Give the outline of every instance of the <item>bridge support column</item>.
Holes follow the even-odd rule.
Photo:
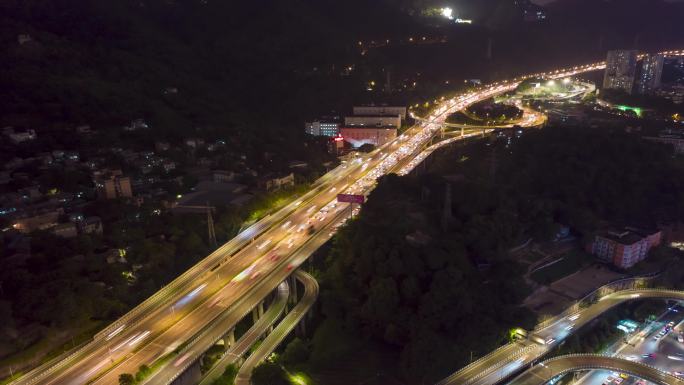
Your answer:
[[[306,334],[306,318],[308,317],[302,317],[296,328],[297,332],[297,333],[300,337],[304,337]]]
[[[230,347],[234,345],[235,343],[235,331],[236,330],[232,329],[227,333],[225,340],[226,344],[226,347]]]
[[[252,310],[253,322],[255,322],[255,323],[260,319],[264,312],[263,301],[262,301]]]
[[[298,288],[297,281],[292,274],[291,276],[290,274],[289,280],[290,280],[289,284],[290,288],[290,293],[289,302],[293,304],[297,303],[298,297]]]

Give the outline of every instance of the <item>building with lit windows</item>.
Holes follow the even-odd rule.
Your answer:
[[[634,86],[637,64],[637,51],[633,50],[616,50],[608,52],[603,87],[605,89],[621,89],[630,94]]]
[[[653,94],[656,90],[660,88],[663,70],[664,60],[664,55],[660,54],[656,54],[654,55],[647,55],[643,60],[638,83],[638,92],[644,95]]]
[[[385,144],[397,138],[397,128],[392,126],[388,127],[344,127],[340,129],[340,133],[346,142],[350,143],[355,149],[365,144],[371,144],[377,147]]]
[[[331,119],[324,120],[319,120],[305,123],[305,133],[315,136],[324,136],[333,137],[338,135],[340,123],[338,121]]]
[[[625,269],[633,266],[647,257],[649,252],[653,247],[657,247],[661,243],[662,233],[658,230],[650,231],[627,228],[616,231],[606,231],[600,234],[596,235],[594,240],[588,247],[589,251],[596,256],[602,261],[610,263],[617,267]]]

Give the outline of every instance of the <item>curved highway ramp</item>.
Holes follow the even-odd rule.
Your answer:
[[[632,361],[620,358],[602,355],[590,354],[578,354],[576,355],[567,355],[554,358],[543,362],[529,369],[511,381],[508,385],[543,385],[555,377],[569,372],[599,369],[615,371],[635,376],[653,383],[661,385],[684,385],[684,380],[664,372],[655,367]]]
[[[310,275],[299,270],[294,273],[295,278],[303,283],[305,290],[302,298],[293,309],[264,340],[259,346],[247,359],[240,368],[235,381],[235,385],[249,385],[251,381],[251,375],[254,368],[266,359],[297,325],[307,313],[318,297],[319,286],[316,280]]]
[[[209,385],[221,376],[226,367],[239,361],[258,340],[262,336],[273,326],[283,313],[287,304],[290,292],[289,287],[285,281],[278,288],[276,298],[261,318],[240,338],[212,368],[210,371],[205,374],[199,385]]]

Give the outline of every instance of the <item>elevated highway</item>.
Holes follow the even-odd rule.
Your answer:
[[[290,294],[289,286],[284,282],[278,288],[276,299],[271,304],[261,318],[242,336],[227,350],[225,354],[203,377],[199,385],[210,385],[223,374],[225,370],[229,365],[238,363],[247,353],[252,346],[275,325],[282,315],[286,308]]]
[[[602,288],[597,291],[596,296],[589,297],[585,302],[577,303],[562,314],[547,321],[531,332],[532,339],[507,344],[463,368],[438,383],[438,385],[460,385],[483,384],[493,385],[518,372],[525,367],[537,361],[564,341],[567,337],[605,312],[625,302],[643,299],[684,300],[684,291],[663,289],[631,288],[606,293],[608,289]],[[634,279],[635,286],[643,285],[638,279]]]
[[[305,291],[301,300],[292,310],[264,340],[259,346],[247,359],[240,368],[235,381],[235,385],[250,385],[251,374],[255,367],[266,359],[298,324],[303,319],[315,302],[318,296],[319,288],[317,281],[310,275],[301,271],[296,271],[295,278],[304,284]]]
[[[592,354],[577,354],[557,357],[538,364],[527,370],[507,384],[510,385],[543,385],[555,377],[569,372],[601,369],[615,371],[631,375],[659,385],[684,385],[684,381],[678,377],[664,372],[655,367],[641,363],[627,360],[622,358]]]

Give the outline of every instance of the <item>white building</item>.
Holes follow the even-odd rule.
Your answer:
[[[340,123],[333,121],[329,121],[320,120],[316,121],[310,122],[305,123],[305,133],[315,136],[324,136],[333,137],[337,135],[339,131]]]

